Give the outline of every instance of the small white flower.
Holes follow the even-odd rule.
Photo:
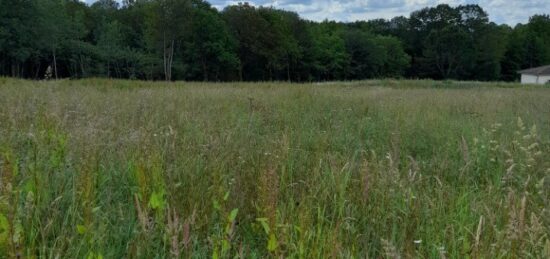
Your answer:
[[[414,240],[413,242],[416,244],[421,244],[422,242],[422,240]]]

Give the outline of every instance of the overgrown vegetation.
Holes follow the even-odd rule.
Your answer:
[[[302,258],[550,258],[550,159],[550,90],[545,86],[520,88],[513,84],[494,84],[421,81],[375,81],[322,84],[291,84],[273,83],[249,84],[151,83],[132,81],[93,80],[36,82],[0,78],[0,246],[0,257],[47,258],[277,258],[281,257]]]
[[[125,0],[121,6],[116,0],[99,0],[88,6],[79,0],[1,0],[0,5],[0,75],[15,77],[43,79],[50,66],[52,78],[76,78],[99,77],[157,80],[226,81],[295,81],[299,82],[383,78],[420,78],[495,81],[500,80],[513,81],[518,79],[517,70],[550,64],[550,16],[542,14],[534,14],[527,24],[499,25],[491,22],[486,11],[477,5],[464,5],[458,6],[440,5],[415,11],[408,17],[397,17],[390,20],[376,20],[347,23],[330,21],[316,22],[304,20],[295,13],[266,7],[255,7],[245,3],[227,6],[224,10],[217,10],[204,0]]]

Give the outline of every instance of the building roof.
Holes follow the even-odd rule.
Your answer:
[[[550,75],[550,65],[546,65],[548,66],[544,66],[527,69],[518,71],[518,73],[522,74],[537,75],[535,76],[546,75]]]

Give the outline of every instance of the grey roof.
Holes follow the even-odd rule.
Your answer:
[[[533,68],[517,71],[521,74],[538,75],[536,76],[545,75],[550,75],[550,65],[546,65],[548,66],[544,66]]]

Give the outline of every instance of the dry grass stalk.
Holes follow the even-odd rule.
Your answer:
[[[175,210],[174,208],[171,213],[169,209],[169,211],[167,216],[167,220],[166,231],[170,239],[170,254],[171,254],[173,258],[180,258],[181,256],[181,243],[179,240],[179,234],[183,229],[183,227],[180,221],[180,219]]]
[[[395,166],[397,168],[399,167],[401,152],[401,136],[400,132],[395,132],[391,134],[391,146],[392,150],[391,155],[394,160]]]
[[[148,229],[148,217],[146,211],[145,213],[141,206],[137,194],[134,194],[134,200],[138,218],[139,221],[143,231],[146,232]]]
[[[519,238],[522,239],[525,228],[525,214],[527,202],[526,196],[524,195],[521,201],[521,206],[519,216],[519,228],[518,230]]]
[[[518,239],[519,237],[518,233],[519,225],[519,213],[516,211],[514,191],[510,191],[508,195],[508,225],[507,223],[506,233],[508,238],[506,239],[513,241]]]
[[[187,250],[189,247],[190,241],[191,241],[190,237],[191,229],[191,224],[189,220],[186,220],[186,221],[183,226],[183,236],[182,243],[185,249]]]
[[[382,244],[385,256],[387,257],[385,258],[397,259],[401,259],[401,255],[400,254],[397,250],[395,246],[389,241],[385,239],[382,239]]]
[[[370,189],[370,174],[369,170],[368,163],[366,160],[364,164],[363,175],[363,198],[366,205],[367,202],[369,197]]]
[[[386,157],[388,161],[388,163],[389,171],[395,176],[397,176],[399,172],[398,171],[398,166],[396,161],[395,163],[394,157],[391,153],[387,153]],[[395,179],[397,179],[396,177]]]
[[[469,148],[466,140],[463,135],[461,138],[461,150],[463,158],[463,162],[464,161],[466,165],[469,164],[470,160]]]
[[[475,242],[474,249],[475,253],[474,254],[476,258],[479,251],[480,240],[483,226],[484,219],[482,214],[480,217],[477,229],[475,238]]]
[[[191,227],[194,223],[195,222],[196,210],[193,210],[193,212],[191,216],[187,218],[183,226],[183,238],[182,242],[185,249],[187,250],[190,248],[191,238]]]
[[[418,163],[412,156],[408,156],[408,157],[410,161],[411,165],[409,169],[409,171],[408,178],[409,176],[409,181],[412,182],[416,180],[416,177],[419,171],[419,168]]]
[[[549,234],[546,231],[543,224],[540,220],[535,214],[536,213],[532,213],[531,212],[530,223],[526,230],[530,244],[534,246],[535,247],[542,247],[544,246],[544,242],[548,237]]]
[[[266,215],[267,218],[269,219],[270,227],[275,227],[276,223],[277,210],[279,191],[279,177],[275,169],[270,168],[262,173],[260,180],[260,187],[259,185],[260,194],[261,208]]]
[[[170,239],[170,253],[173,258],[181,258],[182,252],[182,247],[188,255],[191,242],[191,228],[194,223],[195,217],[195,211],[182,223],[181,218],[173,208],[171,212],[168,208],[166,231]]]
[[[447,259],[447,257],[445,249],[438,249],[439,254],[439,258],[442,259]]]
[[[514,169],[516,166],[515,162],[514,164],[513,162],[508,168],[506,171],[506,172],[502,178],[501,181],[503,184],[509,184],[513,179]]]

